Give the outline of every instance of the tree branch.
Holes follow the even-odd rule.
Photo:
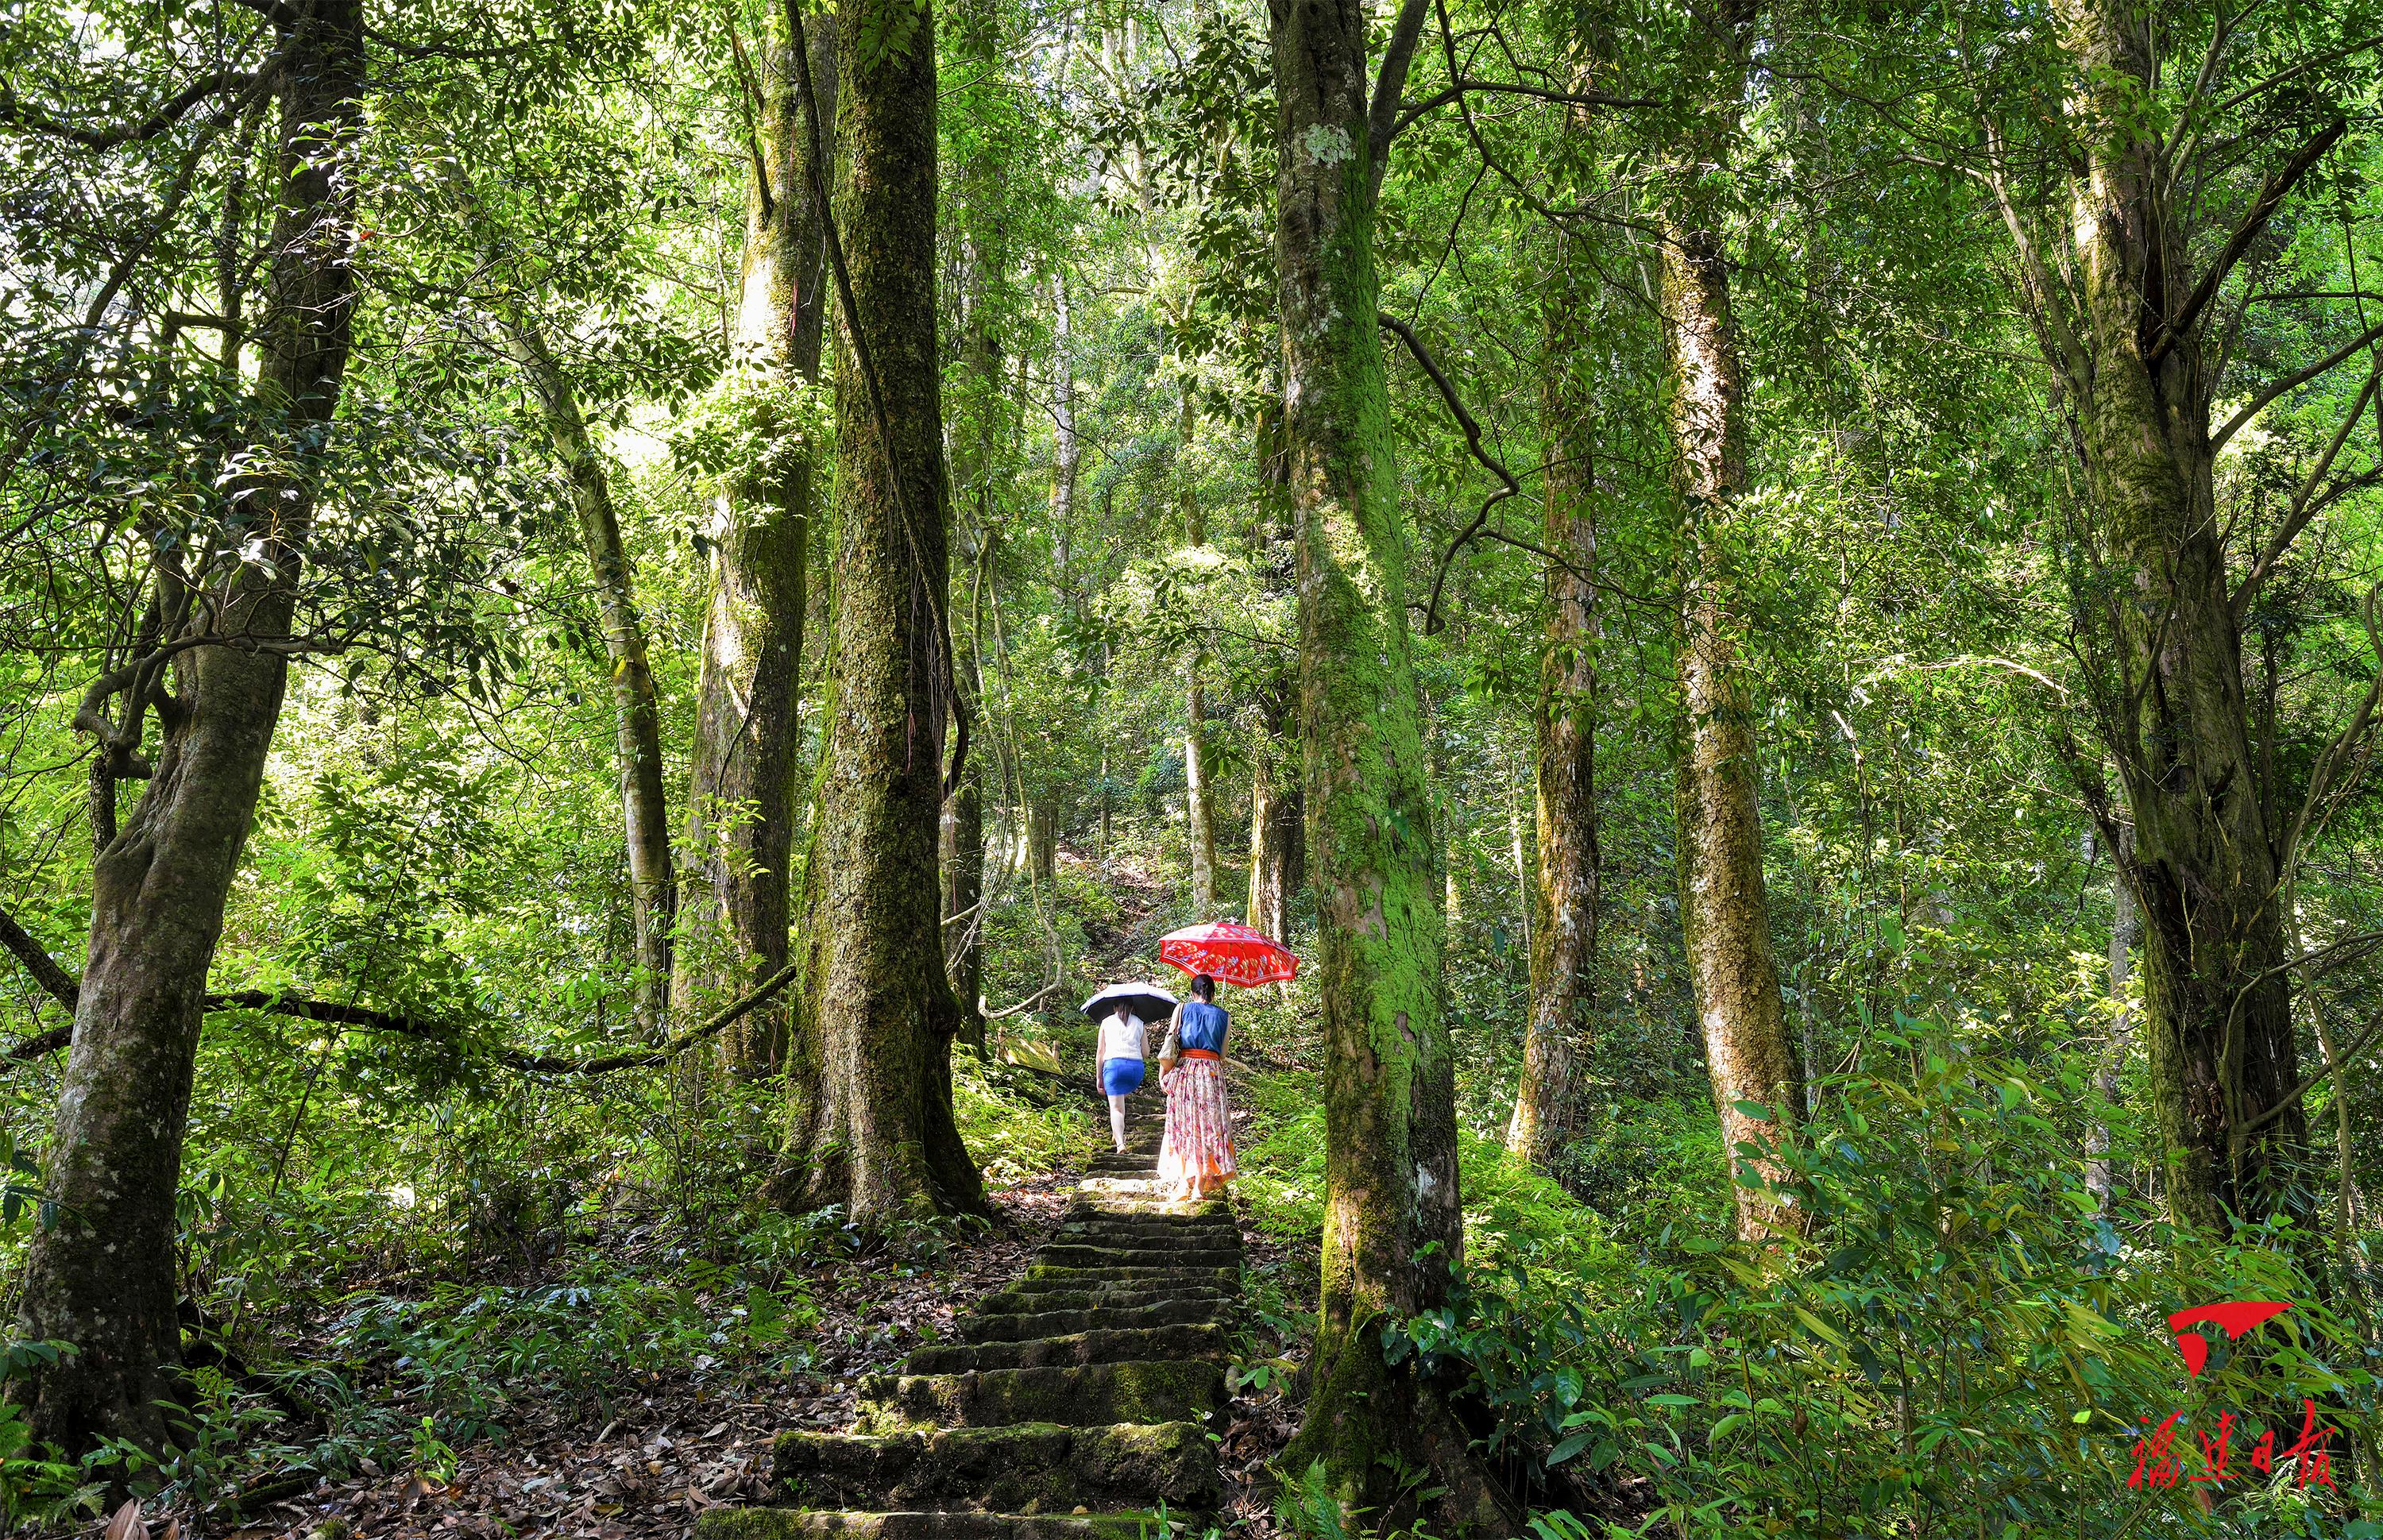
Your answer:
[[[193,82],[130,128],[105,129],[87,129],[61,120],[22,102],[13,92],[0,92],[0,124],[14,125],[101,151],[161,136],[197,105],[213,97],[252,87],[278,62],[278,58],[257,72],[217,71]]]
[[[2238,1149],[2253,1134],[2299,1103],[2305,1094],[2333,1076],[2338,1069],[2353,1058],[2361,1056],[2383,1036],[2383,1020],[2377,1020],[2359,1041],[2342,1053],[2335,1054],[2327,1066],[2306,1077],[2264,1113],[2238,1126],[2231,1137]]]
[[[2230,610],[2240,618],[2255,594],[2309,522],[2336,497],[2316,498],[2317,488],[2377,389],[2378,380],[2383,380],[2383,358],[2378,358],[2361,389],[2360,394],[2297,492],[2277,531],[2229,600]]]
[[[1404,0],[1395,18],[1367,113],[1371,186],[1377,197],[1386,172],[1389,146],[1398,128],[1399,110],[1405,82],[1426,16],[1429,0]]]
[[[2303,800],[2277,853],[2277,870],[2290,874],[2310,823],[2357,741],[2365,734],[2383,693],[2383,636],[2377,631],[2377,605],[2383,587],[2370,589],[2362,610],[2362,622],[2379,671],[2343,730],[2319,756],[2312,769]]]
[[[529,1074],[593,1075],[661,1064],[714,1036],[780,993],[798,975],[800,964],[790,963],[750,992],[702,1022],[675,1034],[660,1045],[585,1059],[505,1048],[491,1049],[487,1055],[499,1065]],[[244,1010],[430,1041],[470,1051],[464,1029],[457,1025],[364,1007],[258,990],[206,994],[204,1008],[208,1013]],[[80,986],[4,911],[0,911],[0,942],[18,956],[45,991],[71,1011],[79,999]],[[26,1060],[67,1046],[73,1031],[69,1024],[23,1041],[0,1054],[10,1060]]]
[[[2211,117],[2220,114],[2304,72],[2383,45],[2383,33],[2377,33],[2333,50],[2304,59],[2240,91],[2217,104],[2211,110]]]
[[[2326,357],[2281,379],[2253,399],[2212,437],[2210,451],[2213,456],[2239,431],[2269,404],[2286,393],[2327,373],[2383,335],[2383,322],[2377,323]]]
[[[1439,562],[1425,613],[1424,634],[1434,634],[1439,628],[1438,608],[1450,567],[1459,551],[1481,533],[1495,504],[1520,494],[1520,486],[1509,470],[1483,448],[1480,426],[1461,401],[1453,387],[1412,326],[1385,311],[1377,316],[1379,326],[1397,334],[1436,386],[1464,435],[1473,457],[1500,478],[1503,485],[1487,498],[1471,524],[1453,540]]]
[[[1393,138],[1421,117],[1470,93],[1522,96],[1571,106],[1634,108],[1660,105],[1656,99],[1615,96],[1599,92],[1570,92],[1515,82],[1490,81],[1465,77],[1431,96],[1403,106],[1397,117],[1389,137]]]
[[[43,946],[4,910],[0,910],[0,942],[15,955],[44,992],[70,1014],[76,1010],[79,1000],[79,982],[54,960]]]
[[[2345,133],[2347,121],[2337,118],[2266,180],[2243,222],[2234,232],[2176,314],[2167,319],[2145,357],[2147,363],[2155,362],[2181,337],[2189,331],[2253,241],[2263,232],[2284,196]]]

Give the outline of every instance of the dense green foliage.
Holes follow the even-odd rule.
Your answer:
[[[1692,5],[1435,6],[1405,91],[1375,252],[1385,306],[1426,342],[1482,433],[1471,450],[1438,387],[1386,336],[1429,828],[1443,893],[1467,1250],[1453,1304],[1379,1328],[1394,1362],[1413,1359],[1463,1394],[1492,1463],[1531,1503],[1541,1540],[1611,1534],[2377,1534],[2381,844],[2373,722],[2382,414],[2368,348],[2381,308],[2375,6],[2157,7],[2169,95],[2138,105],[2182,142],[2183,93],[2216,28],[2248,28],[2227,76],[2348,125],[2223,284],[2222,422],[2262,383],[2343,355],[2269,402],[2216,454],[2215,516],[2238,575],[2312,501],[2244,619],[2240,661],[2265,774],[2287,818],[2313,796],[2282,890],[2309,1136],[2299,1214],[2201,1234],[2173,1223],[2139,1027],[2142,981],[2113,968],[2103,607],[2126,602],[2081,489],[2071,404],[2050,380],[2028,278],[1991,187],[2026,212],[2059,211],[2083,129],[2060,48],[2067,8],[1777,6],[1760,32],[1728,209],[1739,326],[1750,379],[1751,517],[1730,554],[1759,758],[1769,929],[1807,1081],[1803,1125],[1777,1146],[1809,1224],[1773,1247],[1730,1240],[1733,1155],[1723,1150],[1684,956],[1674,874],[1678,559],[1652,169],[1685,129],[1670,84],[1705,9]],[[531,313],[554,342],[611,473],[662,712],[674,804],[686,771],[721,510],[834,445],[827,396],[730,368],[758,107],[751,58],[779,21],[762,4],[366,7],[375,70],[364,130],[340,152],[355,200],[356,345],[321,474],[293,675],[207,986],[359,1007],[423,1029],[343,1027],[256,1007],[207,1016],[179,1183],[179,1277],[191,1399],[173,1449],[42,1448],[0,1403],[0,1525],[87,1520],[108,1483],[204,1507],[293,1472],[435,1469],[560,1404],[598,1423],[642,1376],[760,1387],[805,1366],[820,1340],[821,1295],[944,1264],[973,1232],[940,1223],[888,1238],[757,1198],[780,1105],[772,1080],[730,1074],[705,1050],[598,1076],[553,1066],[640,1046],[609,656],[558,459],[499,335]],[[1093,1103],[1003,1059],[1051,1044],[1080,1081],[1093,1038],[1073,1006],[1099,982],[1146,973],[1156,935],[1195,915],[1187,814],[1186,663],[1198,649],[1222,906],[1238,913],[1251,865],[1253,782],[1293,767],[1299,596],[1269,471],[1278,409],[1274,104],[1264,6],[1118,0],[933,12],[944,207],[935,247],[943,314],[952,624],[974,673],[972,753],[985,786],[984,1057],[955,1058],[960,1129],[996,1186],[1070,1164],[1097,1143]],[[277,134],[268,97],[244,85],[143,121],[207,71],[263,71],[278,45],[270,5],[24,5],[0,11],[0,905],[70,975],[93,924],[93,742],[80,700],[135,647],[145,581],[169,565],[194,587],[256,559],[228,487],[275,452],[280,409],[253,388]],[[1536,503],[1551,426],[1538,419],[1557,226],[1592,273],[1601,880],[1581,1135],[1537,1171],[1502,1143],[1530,1003],[1533,705],[1544,619]],[[1229,1000],[1250,1212],[1276,1238],[1310,1244],[1326,1205],[1322,1007],[1313,980]],[[2281,1464],[2210,1509],[2174,1490],[2130,1492],[2138,1440],[2171,1411],[2207,1433],[2220,1410],[2295,1431],[2305,1395],[2336,1432],[2332,1490]],[[0,1059],[0,1302],[13,1318],[26,1249],[64,1216],[40,1200],[65,1056]],[[2216,1299],[2293,1303],[2280,1324],[2185,1376],[2163,1319]],[[2211,112],[2228,177],[2260,179],[2289,117]],[[70,1018],[14,963],[0,972],[0,1041],[40,1036]],[[1269,1279],[1267,1327],[1295,1360],[1312,1277]],[[832,662],[805,663],[799,782],[809,784]],[[1332,1533],[1353,1521],[1287,1472],[1282,1521]],[[0,1383],[55,1361],[55,1344],[6,1336]],[[815,617],[827,614],[833,538],[812,538]]]

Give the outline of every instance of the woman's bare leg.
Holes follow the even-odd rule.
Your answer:
[[[1126,1149],[1125,1130],[1127,1096],[1113,1094],[1107,1097],[1115,1150],[1121,1154]]]

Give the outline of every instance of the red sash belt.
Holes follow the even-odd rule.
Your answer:
[[[1221,1054],[1214,1051],[1193,1048],[1180,1049],[1180,1057],[1187,1059],[1193,1059],[1214,1061],[1221,1061]]]

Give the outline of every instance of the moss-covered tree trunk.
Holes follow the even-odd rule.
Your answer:
[[[2128,869],[2142,918],[2142,1026],[2170,1207],[2179,1220],[2207,1226],[2306,1204],[2294,1167],[2305,1156],[2305,1115],[2290,1093],[2299,1073],[2279,893],[2280,845],[2252,747],[2241,643],[2215,494],[2208,369],[2197,323],[2170,337],[2167,318],[2192,279],[2184,211],[2167,194],[2160,132],[2134,105],[2154,80],[2142,12],[2119,0],[2074,0],[2063,7],[2064,38],[2080,80],[2086,169],[2067,224],[2083,302],[2069,367],[2092,515],[2123,591],[2100,602],[2116,676],[2116,750],[2135,833]]]
[[[1216,918],[1217,888],[1215,795],[1207,745],[1205,684],[1206,649],[1204,637],[1194,636],[1185,664],[1186,728],[1183,743],[1186,777],[1186,806],[1194,913],[1204,920]],[[1181,397],[1176,473],[1185,546],[1196,551],[1207,544],[1206,512],[1200,501],[1192,456],[1198,421],[1192,383],[1187,377]]]
[[[1012,421],[995,314],[1009,264],[1007,192],[994,142],[979,138],[969,159],[953,170],[961,276],[958,400],[950,403],[955,554],[948,601],[955,671],[969,708],[982,721],[979,653],[982,594],[1001,513],[995,486],[1003,441]],[[985,877],[982,752],[973,754],[943,804],[940,849],[945,968],[961,1016],[960,1040],[982,1054],[987,1029],[982,1011],[983,917],[978,913]],[[979,105],[970,92],[1001,90],[1002,16],[994,0],[962,0],[955,31],[963,64],[977,79],[963,90],[961,111]]]
[[[175,696],[159,704],[164,740],[142,798],[95,861],[90,944],[48,1158],[45,1195],[61,1218],[31,1239],[16,1335],[73,1343],[79,1351],[20,1386],[34,1436],[77,1453],[118,1437],[154,1452],[167,1441],[166,1398],[189,1403],[174,1374],[181,1357],[177,1312],[177,1195],[208,974],[284,697],[288,655],[272,647],[196,646],[177,658]],[[314,515],[311,491],[327,449],[352,343],[354,180],[342,169],[360,122],[365,65],[361,8],[353,0],[308,0],[282,23],[278,190],[265,305],[256,330],[259,402],[275,415],[287,474],[235,486],[228,495],[251,509],[265,559],[241,563],[189,612],[215,634],[286,639]]]
[[[1272,50],[1278,99],[1276,250],[1283,333],[1286,492],[1297,528],[1303,733],[1326,1053],[1327,1192],[1320,1313],[1305,1419],[1284,1460],[1294,1474],[1320,1460],[1340,1503],[1377,1510],[1365,1522],[1387,1528],[1399,1484],[1390,1456],[1433,1471],[1444,1493],[1431,1503],[1432,1527],[1446,1534],[1511,1533],[1435,1387],[1385,1363],[1380,1326],[1441,1302],[1463,1251],[1451,1060],[1441,992],[1443,923],[1436,898],[1431,804],[1406,613],[1407,542],[1399,505],[1385,373],[1377,327],[1376,184],[1368,117],[1367,10],[1338,0],[1272,0]]]
[[[1268,936],[1287,940],[1291,898],[1304,883],[1305,829],[1301,771],[1294,756],[1300,709],[1295,657],[1261,650],[1257,685],[1259,730],[1251,750],[1253,771],[1252,850],[1247,923]],[[1287,465],[1282,444],[1279,393],[1262,406],[1256,438],[1258,497],[1253,533],[1264,590],[1273,601],[1289,601],[1296,596],[1297,541],[1283,487]]]
[[[1675,761],[1676,860],[1685,954],[1715,1105],[1734,1172],[1741,1166],[1742,1147],[1773,1140],[1801,1111],[1800,1076],[1787,1028],[1769,930],[1759,807],[1759,767],[1739,651],[1743,623],[1735,595],[1735,555],[1744,538],[1746,385],[1731,298],[1722,179],[1735,147],[1755,7],[1744,0],[1733,0],[1699,19],[1684,67],[1683,91],[1701,105],[1696,129],[1674,149],[1661,187],[1662,310],[1679,529],[1680,621],[1676,645],[1681,718]],[[1783,1215],[1757,1185],[1735,1186],[1739,1236],[1759,1239]]]
[[[616,731],[616,749],[639,978],[638,1023],[650,1035],[663,1031],[668,1011],[676,894],[669,813],[664,787],[660,711],[642,620],[608,476],[578,406],[576,393],[526,307],[514,305],[503,318],[508,351],[529,383],[565,477],[593,578],[610,670]]]
[[[731,479],[718,499],[711,531],[711,592],[705,626],[686,812],[689,856],[673,994],[682,1013],[691,1015],[737,998],[783,967],[788,958],[794,835],[797,807],[798,700],[804,652],[809,534],[817,511],[812,458],[797,451]],[[811,191],[799,81],[782,15],[773,12],[762,62],[765,106],[755,129],[759,164],[747,170],[747,215],[732,380],[747,402],[818,384],[827,289],[820,212]],[[774,1003],[742,1018],[720,1038],[722,1061],[738,1073],[758,1077],[779,1066],[786,1049],[789,1008]],[[824,130],[836,117],[835,24],[824,17],[812,24],[810,70]]]
[[[947,977],[961,1017],[959,1039],[982,1054],[985,1049],[986,1025],[982,1007],[984,918],[979,911],[983,894],[985,850],[983,753],[972,753],[958,783],[945,799],[940,820],[939,861],[942,888],[943,942]],[[955,664],[971,709],[981,713],[976,625],[962,608],[969,585],[956,578],[952,601]],[[972,554],[964,543],[961,555]]]
[[[943,963],[938,847],[950,684],[942,620],[948,586],[936,298],[936,72],[933,16],[893,0],[872,0],[838,30],[840,181],[833,196],[859,334],[882,394],[882,419],[849,323],[836,327],[837,535],[833,610],[836,662],[815,816],[818,832],[809,910],[803,1018],[790,1073],[790,1132],[776,1195],[800,1209],[839,1204],[862,1226],[983,1207],[981,1177],[958,1137],[952,1108],[950,1048],[961,1024]]]
[[[2130,833],[2123,825],[2113,851],[2112,920],[2106,949],[2106,979],[2112,1005],[2110,1036],[2096,1072],[2097,1090],[2105,1103],[2117,1105],[2123,1091],[2123,1074],[2135,1026],[2129,999],[2135,948],[2140,940],[2140,915],[2125,866],[2131,857]],[[2088,1129],[2086,1185],[2105,1215],[2115,1201],[2116,1179],[2112,1160],[2113,1130],[2105,1119]]]
[[[1530,889],[1530,1010],[1520,1083],[1506,1139],[1511,1152],[1537,1164],[1547,1164],[1574,1130],[1578,1092],[1574,1080],[1590,1042],[1599,928],[1600,871],[1595,759],[1598,610],[1593,576],[1598,561],[1590,434],[1593,401],[1587,383],[1593,293],[1573,249],[1578,236],[1557,236],[1543,316],[1540,409],[1548,437],[1542,543],[1559,561],[1547,562],[1543,647],[1535,713],[1537,858]]]

